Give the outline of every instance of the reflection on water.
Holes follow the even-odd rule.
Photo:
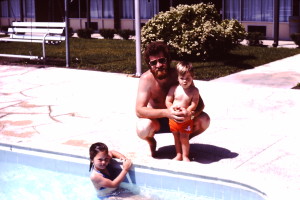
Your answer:
[[[27,200],[52,200],[56,199],[63,200],[99,200],[93,186],[88,177],[76,176],[76,175],[60,173],[18,164],[6,163],[0,162],[0,200],[18,200],[22,199]],[[172,200],[179,200],[183,199],[188,200],[193,200],[197,197],[176,191],[167,191],[144,187],[137,187],[134,185],[127,183],[122,183],[120,188],[116,191],[116,195],[105,199],[112,199],[117,200],[121,199],[126,200]]]

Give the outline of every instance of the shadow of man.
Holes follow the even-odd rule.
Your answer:
[[[222,159],[236,158],[239,154],[231,151],[225,148],[219,147],[213,145],[205,144],[191,144],[190,147],[190,157],[191,161],[195,161],[203,164],[207,164],[220,161]],[[156,158],[159,159],[170,159],[174,158],[176,154],[175,147],[174,145],[168,145],[170,146],[165,146],[158,149]]]

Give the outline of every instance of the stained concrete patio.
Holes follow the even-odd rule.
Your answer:
[[[269,199],[294,199],[300,196],[300,125],[299,121],[300,105],[300,91],[292,89],[300,80],[300,54],[292,57],[281,60],[225,77],[210,81],[195,81],[206,104],[205,111],[211,116],[211,126],[201,135],[191,139],[191,154],[194,162],[188,163],[170,160],[175,153],[172,134],[166,133],[157,135],[159,158],[155,159],[148,156],[149,152],[146,142],[138,138],[135,131],[135,101],[138,83],[139,79],[120,74],[78,70],[52,67],[42,68],[0,65],[0,143],[25,147],[73,154],[88,157],[88,148],[92,143],[100,141],[132,158],[133,163],[178,171],[187,172],[232,180],[251,185],[266,193]]]

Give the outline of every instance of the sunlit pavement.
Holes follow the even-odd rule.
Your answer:
[[[139,79],[120,74],[78,70],[63,68],[41,68],[1,65],[0,73],[0,143],[73,154],[88,157],[88,149],[91,144],[98,141],[106,143],[110,149],[118,150],[132,159],[134,163],[173,170],[229,179],[250,185],[259,189],[267,194],[270,199],[294,199],[300,192],[300,125],[299,121],[300,105],[300,90],[290,89],[300,82],[300,55],[291,57],[256,68],[207,82],[203,81],[195,81],[206,104],[205,110],[211,117],[210,127],[201,135],[191,139],[191,156],[194,162],[188,163],[170,160],[175,152],[173,137],[170,133],[156,135],[158,146],[158,158],[154,159],[149,156],[149,150],[146,142],[138,138],[135,131],[135,102],[138,83]]]

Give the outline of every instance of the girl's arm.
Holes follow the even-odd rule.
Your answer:
[[[112,158],[117,158],[121,160],[125,160],[126,158],[124,155],[119,152],[115,151],[116,150],[111,150],[110,153]]]
[[[95,187],[96,188],[98,189],[102,187],[113,188],[115,188],[119,186],[120,184],[124,179],[131,166],[132,165],[131,160],[127,159],[123,161],[123,166],[122,170],[118,176],[113,180],[108,179],[102,176],[101,174],[97,174],[95,173],[91,176],[91,180]]]

